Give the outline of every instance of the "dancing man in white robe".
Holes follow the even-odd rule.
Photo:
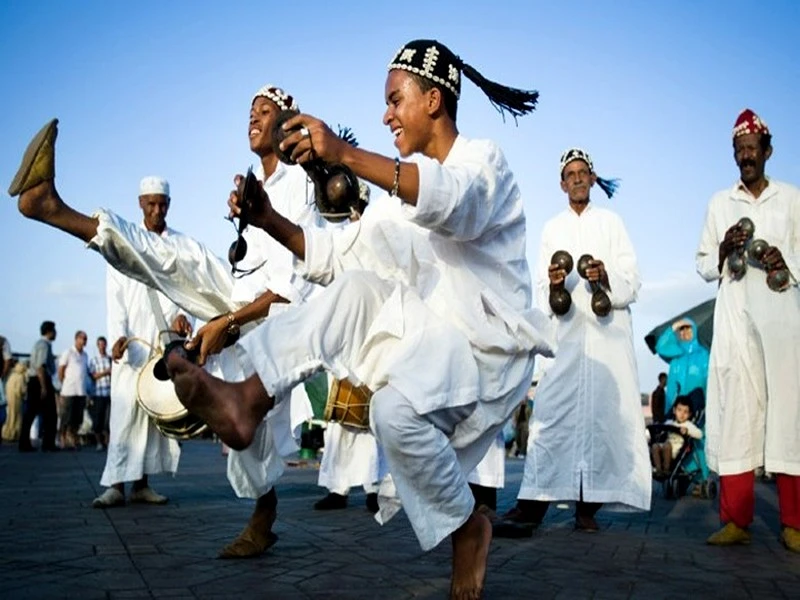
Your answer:
[[[537,94],[490,83],[438,41],[418,39],[401,48],[390,65],[385,91],[387,107],[383,122],[391,129],[401,157],[419,154],[412,162],[389,158],[345,145],[320,121],[304,114],[284,124],[289,134],[281,145],[300,163],[316,157],[351,167],[355,174],[390,192],[373,202],[361,220],[335,231],[296,227],[279,215],[264,197],[261,206],[251,206],[251,220],[293,251],[305,276],[329,287],[309,302],[264,323],[237,345],[255,367],[257,375],[237,385],[221,382],[174,354],[168,360],[180,398],[233,447],[247,447],[261,414],[273,408],[282,391],[322,369],[372,389],[371,426],[385,452],[397,493],[423,549],[430,549],[452,534],[453,548],[452,598],[478,598],[482,589],[491,534],[490,522],[475,506],[465,475],[478,463],[529,387],[536,353],[553,351],[547,318],[531,307],[530,278],[525,257],[525,219],[519,189],[500,149],[493,142],[470,140],[458,134],[455,116],[462,72],[483,88],[496,105],[521,116],[533,108]],[[399,507],[386,503],[382,485],[378,520],[388,519]]]
[[[85,242],[100,253],[114,269],[163,293],[186,311],[209,323],[199,330],[193,342],[200,347],[201,362],[215,354],[208,367],[231,380],[241,379],[245,373],[234,352],[223,348],[228,336],[278,310],[285,302],[300,302],[314,287],[294,272],[290,253],[259,229],[250,227],[242,233],[249,246],[245,259],[236,266],[237,276],[249,273],[246,277],[234,278],[228,268],[208,248],[189,238],[184,238],[178,243],[172,238],[155,235],[102,208],[90,217],[63,203],[54,186],[55,145],[58,120],[53,120],[42,129],[30,143],[9,193],[20,196],[19,208],[24,215],[61,229]],[[277,499],[273,487],[285,468],[284,457],[297,450],[295,438],[301,423],[312,415],[308,400],[302,386],[285,394],[291,401],[284,402],[260,424],[253,445],[241,452],[230,452],[228,459],[228,477],[237,496],[258,499],[249,523],[234,541],[219,552],[222,558],[241,558],[259,555],[277,540],[271,530],[276,516]],[[280,110],[298,110],[292,97],[276,86],[266,85],[257,92],[252,100],[248,129],[251,149],[262,159],[255,172],[274,201],[293,219],[319,224],[318,213],[313,209],[312,190],[302,167],[288,167],[279,163],[271,145],[272,125]]]
[[[575,501],[575,528],[584,531],[598,531],[594,515],[601,506],[619,510],[649,510],[651,499],[651,467],[641,411],[636,360],[633,343],[630,305],[636,301],[640,280],[635,253],[620,217],[608,210],[590,205],[590,188],[597,182],[611,196],[616,182],[598,178],[588,153],[574,147],[563,154],[560,161],[561,187],[568,197],[569,207],[544,225],[539,252],[537,291],[538,305],[546,308],[558,326],[558,353],[537,386],[535,406],[530,422],[524,473],[517,503],[495,527],[495,536],[520,537],[517,525],[531,530],[540,524],[551,501]],[[580,256],[588,253],[594,257],[583,280],[574,267],[570,273],[550,262],[554,252],[561,250],[569,252],[576,267]],[[549,302],[551,290],[564,287],[573,299],[567,312],[557,317]],[[605,317],[594,314],[592,307],[593,288],[600,287],[609,295],[611,310]]]
[[[754,469],[761,466],[776,476],[783,544],[792,552],[800,552],[800,357],[800,290],[797,283],[800,272],[800,191],[797,187],[765,177],[765,164],[772,154],[771,135],[765,123],[749,108],[738,116],[733,132],[734,158],[740,172],[740,180],[731,188],[716,193],[710,201],[696,259],[698,272],[705,280],[719,283],[714,318],[714,336],[710,350],[706,420],[708,468],[720,474],[720,517],[723,527],[708,538],[709,545],[747,544],[752,540],[748,528],[754,517]],[[747,248],[748,234],[737,222],[747,216],[755,226],[753,237],[767,242],[768,248],[759,259]],[[745,272],[736,277],[727,256],[744,250]]]
[[[139,375],[156,349],[163,346],[159,323],[166,322],[180,335],[185,336],[191,334],[192,324],[176,305],[144,284],[125,276],[109,267],[107,271],[107,335],[113,340],[112,357],[117,363],[112,371],[109,440],[107,459],[100,483],[108,488],[92,502],[94,508],[109,508],[122,505],[125,501],[124,482],[133,482],[129,501],[136,503],[165,504],[168,498],[154,491],[148,484],[148,475],[176,472],[181,451],[176,441],[163,436],[136,400]],[[189,238],[167,227],[166,218],[170,203],[169,186],[166,180],[156,177],[145,177],[140,183],[139,204],[143,212],[143,230],[168,238],[178,248],[186,248],[194,242]],[[160,310],[164,318],[157,317],[154,310]]]

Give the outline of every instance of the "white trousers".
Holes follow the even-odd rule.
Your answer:
[[[403,347],[404,337],[387,341],[382,337],[378,346],[383,356],[374,357],[370,328],[395,287],[369,273],[350,272],[341,275],[324,293],[304,304],[268,320],[239,342],[238,347],[252,364],[267,392],[277,398],[300,381],[321,370],[327,370],[340,379],[346,378],[366,364],[378,365],[390,374],[389,384],[375,389],[371,404],[371,427],[383,449],[396,491],[423,549],[430,550],[464,523],[470,516],[474,503],[465,475],[480,462],[508,416],[527,391],[530,381],[525,379],[504,398],[463,404],[420,413],[419,403],[403,395],[393,383],[392,377],[410,377],[426,368],[431,376],[439,372],[443,379],[452,374],[446,371],[456,359],[471,358],[471,349],[463,346],[459,332],[439,322],[416,330],[412,348]],[[382,509],[375,518],[384,523],[398,508],[388,503],[383,484],[378,500]],[[440,351],[421,353],[415,349],[435,347]],[[407,362],[398,369],[392,367],[398,358]],[[531,355],[526,370],[533,371],[533,359]],[[429,320],[429,314],[413,316]]]

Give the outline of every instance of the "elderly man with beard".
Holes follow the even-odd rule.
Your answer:
[[[478,598],[482,591],[491,536],[490,520],[476,509],[466,475],[480,460],[530,385],[536,353],[552,353],[548,320],[532,307],[530,277],[525,256],[525,218],[519,189],[500,148],[491,141],[467,139],[458,132],[456,116],[462,74],[478,85],[498,108],[519,117],[533,109],[538,94],[492,83],[437,40],[415,40],[402,47],[391,61],[385,87],[384,124],[391,129],[399,155],[410,160],[393,159],[344,144],[319,120],[304,114],[284,124],[288,134],[281,147],[300,163],[316,158],[349,166],[359,176],[390,193],[374,201],[361,220],[336,231],[296,226],[280,215],[264,196],[251,210],[252,221],[294,252],[301,273],[329,288],[306,304],[266,322],[238,345],[254,366],[257,374],[235,385],[214,378],[174,353],[167,358],[181,401],[198,414],[232,447],[247,447],[262,416],[277,406],[283,391],[322,369],[372,389],[371,426],[386,455],[397,493],[424,551],[452,535],[453,555],[451,598]],[[382,484],[378,520],[385,521],[400,508]]]
[[[776,474],[783,544],[792,552],[800,552],[800,387],[797,376],[800,371],[800,291],[797,284],[800,271],[800,191],[797,187],[765,177],[765,164],[772,154],[772,137],[766,124],[749,108],[739,114],[733,130],[733,154],[741,176],[737,183],[711,197],[696,258],[698,272],[705,280],[719,282],[714,319],[714,332],[709,361],[706,422],[707,441],[706,450],[709,467],[720,475],[720,517],[723,527],[706,540],[711,545],[747,544],[752,540],[748,528],[754,517],[754,470],[760,466]],[[749,242],[750,234],[767,242],[762,256],[753,251],[758,244]],[[747,261],[743,271],[732,266],[739,254]],[[746,216],[754,226],[754,233],[739,222]]]

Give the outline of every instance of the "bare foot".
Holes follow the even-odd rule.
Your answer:
[[[47,223],[51,223],[52,219],[57,215],[64,206],[63,202],[56,192],[54,182],[50,180],[41,183],[25,191],[19,196],[18,203],[18,208],[21,214],[28,218]]]
[[[486,515],[478,512],[473,512],[468,521],[452,534],[453,554],[453,568],[450,595],[451,600],[477,600],[481,598],[485,578],[488,554],[492,536],[492,526]]]
[[[176,351],[167,355],[167,366],[179,399],[188,410],[205,421],[226,445],[236,450],[242,450],[249,446],[252,441],[255,430],[269,409],[274,405],[274,401],[266,392],[257,377],[253,376],[241,383],[227,383],[210,375],[206,371],[181,357]]]

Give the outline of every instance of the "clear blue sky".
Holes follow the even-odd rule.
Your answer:
[[[593,201],[621,213],[636,248],[644,285],[633,311],[642,390],[650,391],[663,364],[648,352],[641,338],[652,326],[715,294],[694,272],[694,255],[708,199],[714,191],[733,184],[737,176],[729,136],[736,114],[751,106],[773,129],[775,151],[767,170],[773,177],[800,185],[800,47],[796,39],[800,2],[677,1],[459,2],[130,2],[5,0],[0,8],[0,183],[5,191],[30,136],[51,117],[61,118],[56,180],[63,197],[84,211],[103,205],[138,221],[137,188],[141,176],[157,174],[167,177],[173,189],[169,225],[199,239],[223,256],[232,240],[230,225],[222,220],[232,176],[254,162],[246,136],[251,94],[266,82],[278,83],[297,97],[304,112],[353,128],[363,147],[394,156],[391,136],[381,123],[385,69],[394,52],[409,38],[437,37],[490,78],[510,85],[541,90],[540,109],[515,125],[501,119],[477,88],[465,81],[459,112],[459,129],[469,137],[490,137],[502,145],[525,198],[529,232],[528,259],[535,266],[540,228],[567,202],[558,185],[558,158],[564,149],[577,144],[591,152],[598,174],[622,178],[620,194],[609,202],[598,189]],[[4,192],[0,204],[0,251],[3,257],[0,309],[0,329],[17,351],[30,351],[42,319],[56,320],[59,330],[56,350],[66,349],[78,327],[94,337],[105,332],[104,267],[102,260],[75,240],[20,217]]]

